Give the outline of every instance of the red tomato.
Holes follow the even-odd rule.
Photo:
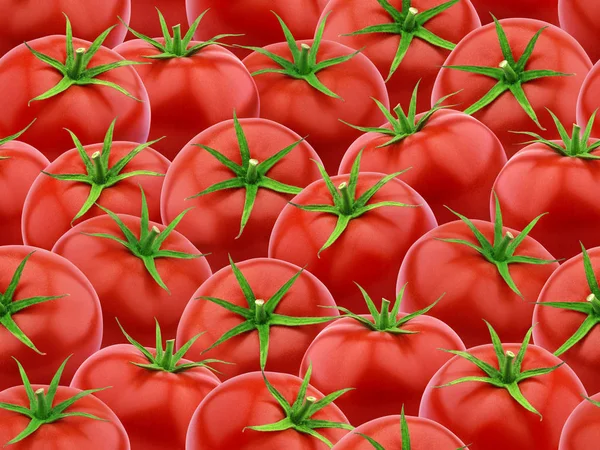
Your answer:
[[[0,355],[0,390],[20,384],[20,377],[12,357],[17,358],[25,368],[32,382],[39,383],[50,383],[55,369],[68,356],[73,354],[71,363],[64,373],[64,382],[69,383],[77,366],[99,349],[102,336],[102,318],[98,298],[91,284],[75,266],[64,258],[44,250],[23,246],[1,246],[0,251],[0,290],[3,300],[16,304],[22,300],[39,297],[53,297],[57,298],[32,305],[12,314],[4,315],[0,323],[0,340],[2,344]],[[32,343],[28,346],[6,327],[13,322]],[[14,277],[16,270],[31,252],[34,252],[24,264],[21,278]],[[10,282],[15,279],[19,280],[13,296],[8,295]],[[9,422],[3,421],[0,436],[4,437],[5,425]]]
[[[600,437],[600,427],[597,426],[600,421],[600,393],[583,401],[575,408],[564,426],[561,436],[559,450],[586,450],[592,442],[597,442]]]
[[[477,110],[473,115],[491,129],[502,142],[509,157],[521,148],[524,137],[510,131],[538,132],[547,139],[557,139],[559,135],[547,110],[552,110],[564,124],[575,122],[575,107],[580,88],[591,67],[591,62],[577,41],[559,28],[537,20],[525,19],[506,19],[500,21],[508,40],[514,58],[517,62],[525,52],[525,48],[539,30],[547,26],[541,34],[523,70],[531,73],[524,78],[522,71],[518,75],[520,80],[526,80],[530,76],[538,76],[539,72],[530,72],[537,70],[549,70],[561,73],[576,74],[572,76],[551,76],[510,84],[510,88],[524,96],[527,100],[543,129],[539,127],[508,89],[489,104]],[[432,102],[452,93],[460,91],[448,101],[471,113],[474,105],[499,83],[510,83],[503,69],[497,68],[501,62],[508,59],[501,50],[496,28],[492,23],[474,31],[462,40],[445,62],[444,66],[459,66],[472,65],[485,67],[499,77],[500,81],[488,76],[448,68],[440,71],[433,90]],[[510,71],[510,63],[506,71]]]
[[[498,19],[511,18],[515,17],[536,19],[558,25],[558,0],[470,0],[479,13],[482,23],[485,24],[492,22],[491,14],[494,14]]]
[[[72,22],[74,35],[84,40],[92,41],[106,29],[114,25],[119,25],[116,29],[110,33],[104,45],[111,48],[122,42],[127,31],[124,25],[119,24],[118,16],[129,24],[131,9],[130,0],[90,0],[83,3],[76,0],[31,1],[5,0],[0,0],[0,10],[5,12],[0,18],[0,56],[26,41],[55,34],[60,35],[64,33],[64,13]]]
[[[558,11],[561,28],[576,38],[586,51],[594,63],[600,59],[600,50],[597,44],[598,23],[600,20],[600,5],[596,2],[588,0],[558,0]]]
[[[388,3],[400,14],[401,19],[396,20],[375,0],[330,0],[322,15],[330,14],[324,38],[346,45],[358,50],[364,48],[363,53],[374,62],[381,74],[386,80],[390,76],[392,64],[397,55],[401,39],[401,33],[412,41],[400,64],[386,83],[392,107],[398,104],[409,106],[413,86],[420,80],[424,92],[419,101],[417,108],[419,112],[429,110],[430,98],[436,76],[452,48],[470,32],[479,27],[481,23],[473,6],[469,0],[458,0],[450,7],[422,25],[410,26],[404,23],[409,11],[403,9],[404,0],[392,0]],[[411,0],[408,5],[422,13],[447,2],[444,0]],[[397,32],[381,32],[348,36],[346,35],[369,27],[384,24],[397,24]],[[446,41],[447,49],[432,44],[411,33],[423,29]]]
[[[129,25],[134,30],[154,38],[162,35],[160,24],[157,19],[156,9],[160,10],[168,23],[175,24],[181,24],[184,34],[187,30],[187,21],[185,4],[185,0],[131,0],[131,20]],[[127,39],[135,39],[134,35],[127,33]]]
[[[225,33],[244,34],[234,39],[237,44],[261,47],[281,41],[282,35],[281,29],[271,12],[277,13],[288,25],[296,38],[301,39],[308,39],[312,38],[320,14],[329,0],[304,0],[300,2],[294,2],[287,0],[236,0],[225,2],[218,0],[186,0],[189,24],[193,22],[201,13],[210,8],[210,19],[194,33],[197,40],[207,40],[218,34]],[[232,51],[238,56],[242,58],[248,55],[251,51],[241,48],[233,48]]]
[[[330,447],[313,436],[291,429],[271,432],[251,430],[246,427],[275,423],[287,417],[282,407],[269,391],[260,372],[252,372],[232,378],[214,389],[202,402],[193,415],[187,435],[186,450],[232,449],[241,450],[269,449],[304,450],[326,450]],[[293,375],[270,372],[264,374],[272,385],[288,403],[294,402],[303,380]],[[349,423],[341,410],[334,404],[330,404],[316,413],[311,419],[346,424]],[[333,443],[342,438],[349,431],[335,428],[319,428],[314,430]],[[317,399],[322,399],[324,395],[309,385],[306,394]]]
[[[600,94],[600,62],[598,62],[589,73],[582,86],[577,105],[577,122],[583,126],[589,121],[593,114],[600,107],[600,103],[597,98]],[[600,119],[594,125],[592,131],[592,136],[596,137],[600,137]]]

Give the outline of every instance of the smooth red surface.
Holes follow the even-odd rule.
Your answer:
[[[562,427],[570,413],[580,402],[586,391],[573,371],[565,364],[549,374],[528,379],[518,384],[524,396],[542,416],[543,420],[537,415],[528,411],[516,402],[505,389],[498,388],[486,383],[472,382],[441,388],[436,387],[466,376],[485,376],[484,372],[463,358],[456,356],[440,369],[430,382],[422,400],[419,416],[439,422],[457,435],[462,440],[470,444],[469,450],[545,450],[557,448]],[[529,345],[522,366],[523,371],[554,366],[561,363],[560,359],[540,347]],[[468,352],[498,369],[497,361],[492,344],[471,348]],[[503,344],[504,350],[518,353],[521,344]]]
[[[275,423],[285,418],[285,414],[277,401],[269,392],[260,372],[252,372],[234,378],[225,382],[212,391],[199,406],[192,418],[187,436],[186,450],[209,450],[232,449],[240,450],[269,449],[304,450],[328,450],[328,446],[312,436],[291,429],[279,432],[262,432],[245,429],[245,427]],[[283,396],[291,405],[295,400],[302,380],[294,375],[266,372],[267,379]],[[321,420],[348,423],[342,411],[332,403],[311,417],[315,420]],[[347,434],[347,430],[322,428],[315,430],[334,443]],[[319,400],[325,396],[309,385],[306,396],[314,396]]]
[[[600,48],[597,42],[600,20],[600,3],[590,0],[558,0],[558,11],[561,27],[570,34],[575,37],[584,48],[594,63],[600,59]]]
[[[343,99],[332,98],[310,86],[306,81],[275,73],[262,74],[254,77],[261,98],[261,117],[273,120],[290,128],[308,140],[318,153],[329,173],[335,173],[345,151],[354,140],[360,136],[361,132],[345,125],[339,119],[364,126],[378,126],[384,121],[384,117],[372,98],[380,100],[385,106],[389,106],[388,95],[384,81],[374,64],[364,55],[358,54],[349,61],[318,71],[317,76],[323,84]],[[317,57],[317,62],[351,54],[354,50],[338,43],[324,40],[321,43]],[[244,59],[244,63],[251,73],[266,68],[282,68],[268,57],[255,52]],[[286,42],[267,46],[266,50],[292,61],[292,56]],[[298,44],[313,45],[312,39],[298,42]]]
[[[67,258],[83,271],[97,291],[102,307],[104,319],[104,330],[103,347],[127,341],[114,318],[118,318],[124,329],[143,345],[155,345],[155,318],[159,321],[164,339],[174,339],[178,321],[185,306],[195,289],[211,275],[210,267],[204,258],[188,260],[169,258],[158,258],[154,261],[163,281],[170,288],[170,293],[161,288],[147,271],[142,260],[133,255],[130,251],[119,243],[105,238],[87,236],[81,233],[106,233],[125,239],[115,222],[106,214],[88,220],[74,227],[59,240],[54,247],[53,251]],[[174,230],[164,242],[160,249],[197,254],[201,253],[187,239]],[[118,215],[124,223],[139,238],[140,219],[129,215]],[[149,227],[157,226],[161,231],[166,227],[151,221]]]
[[[28,192],[37,176],[48,166],[49,162],[45,156],[29,145],[19,141],[10,141],[0,147],[0,158],[4,157],[10,159],[0,160],[0,192],[10,193],[10,195],[4,195],[0,197],[0,221],[2,228],[0,235],[0,245],[23,244],[21,229],[21,219],[23,207]]]
[[[3,100],[3,112],[0,124],[0,136],[6,136],[26,127],[33,119],[38,118],[21,140],[37,148],[51,161],[73,147],[72,138],[63,128],[68,128],[77,135],[83,145],[102,142],[110,123],[118,116],[114,134],[114,140],[146,142],[150,123],[150,110],[147,93],[135,69],[131,67],[121,67],[99,75],[98,79],[116,83],[142,102],[137,101],[109,87],[95,85],[73,86],[60,94],[48,99],[33,102],[29,105],[29,101],[54,87],[64,77],[59,71],[37,59],[22,43],[0,59],[0,96]],[[29,45],[35,50],[65,63],[66,57],[65,36],[50,36],[30,41]],[[88,68],[118,61],[122,59],[116,52],[102,46],[93,58]],[[91,42],[75,38],[73,42],[74,48],[90,48]]]
[[[245,321],[242,317],[206,300],[197,298],[201,296],[220,298],[236,305],[247,308],[248,303],[230,267],[226,267],[217,272],[200,287],[192,296],[181,318],[177,332],[177,343],[178,348],[198,333],[206,331],[189,350],[186,355],[191,359],[209,347],[225,333]],[[305,351],[319,332],[325,328],[324,324],[296,327],[287,327],[271,326],[267,370],[297,374]],[[295,317],[323,317],[339,315],[335,309],[320,307],[322,306],[333,307],[335,303],[331,295],[324,285],[313,275],[306,271],[300,276],[276,308],[275,313]],[[214,358],[234,363],[234,365],[219,365],[218,370],[222,373],[218,375],[223,380],[248,372],[260,370],[258,332],[254,330],[230,339],[211,350],[203,354],[203,358]],[[247,279],[257,299],[268,300],[301,269],[287,262],[263,258],[244,261],[236,265]]]
[[[80,412],[94,415],[104,420],[100,421],[82,417],[69,417],[50,424],[44,424],[36,432],[19,443],[11,444],[10,448],[17,450],[79,450],[83,449],[92,450],[130,450],[130,446],[128,437],[123,426],[113,412],[103,403],[91,394],[79,400],[65,410],[65,413]],[[31,420],[26,416],[6,410],[0,409],[0,443],[5,444],[15,437],[27,427]],[[0,402],[9,403],[29,407],[29,401],[24,387],[19,385],[0,392]],[[78,394],[80,390],[71,387],[59,386],[53,404],[54,406]],[[49,386],[45,385],[32,385],[33,391],[43,387],[47,394]],[[16,366],[13,361],[14,370],[18,373]],[[69,365],[76,366],[71,360]],[[54,370],[58,367],[51,366]]]
[[[22,217],[22,235],[26,244],[50,250],[59,238],[72,228],[71,222],[89,197],[91,186],[85,183],[57,180],[45,174],[38,174],[25,200]],[[160,221],[160,193],[165,177],[151,176],[136,176],[124,180],[104,190],[96,203],[116,213],[139,215],[141,204],[141,185],[146,196],[151,220]],[[130,161],[122,173],[144,170],[165,174],[169,166],[168,160],[151,148],[147,148]],[[66,152],[48,166],[44,171],[54,174],[87,174],[86,167],[77,150],[73,149]],[[140,144],[130,142],[113,142],[109,159],[109,168],[113,166]],[[95,205],[82,217],[75,224],[96,216],[106,214]],[[102,149],[103,144],[95,144],[83,147],[89,156]]]
[[[35,251],[26,264],[20,281],[15,292],[13,301],[40,296],[56,296],[68,294],[68,296],[29,307],[18,312],[11,317],[24,333],[44,355],[40,355],[22,343],[2,325],[0,325],[0,389],[21,384],[21,377],[12,356],[20,361],[32,383],[49,383],[58,367],[69,355],[73,355],[63,374],[62,383],[69,383],[77,367],[89,356],[99,349],[102,336],[102,321],[100,304],[91,284],[77,268],[64,258],[44,250],[25,246],[1,246],[0,251],[0,292],[5,292],[17,267],[28,254]],[[6,421],[0,429],[0,442],[5,443],[1,439]]]
[[[364,49],[362,53],[374,62],[384,79],[388,78],[392,62],[396,55],[401,39],[399,34],[376,33],[353,36],[342,36],[370,26],[395,22],[376,0],[330,0],[326,7],[322,17],[330,12],[324,38],[358,49]],[[419,112],[428,110],[430,105],[430,97],[436,77],[450,51],[432,45],[421,39],[414,38],[408,51],[392,78],[386,84],[392,106],[401,105],[408,108],[414,87],[420,79],[421,90],[417,108]],[[456,44],[470,32],[481,25],[478,15],[469,0],[460,0],[458,3],[426,23],[425,28],[441,38]],[[443,4],[444,0],[412,0],[411,6],[422,12]],[[402,11],[402,0],[392,0],[388,2],[399,11]]]
[[[589,73],[582,86],[577,105],[577,123],[586,128],[590,118],[595,111],[600,108],[600,103],[598,99],[600,95],[600,62],[598,62]],[[600,119],[595,121],[592,131],[592,137],[600,137]]]
[[[353,319],[347,318],[332,323],[318,335],[306,352],[301,368],[300,377],[305,374],[311,363],[313,367],[312,384],[322,392],[332,392],[349,386],[356,388],[335,401],[354,426],[391,414],[404,406],[406,415],[417,415],[422,394],[429,380],[445,362],[451,358],[450,354],[440,351],[439,348],[465,350],[464,345],[456,333],[441,321],[429,316],[419,316],[400,328],[418,334],[395,334],[371,330]],[[399,314],[402,318],[408,314]],[[371,316],[365,317],[372,321]]]
[[[586,400],[583,400],[572,413],[564,426],[560,442],[559,450],[585,450],[589,448],[590,443],[597,442],[600,438],[600,427],[597,426],[600,421],[600,408]],[[600,401],[600,393],[591,397],[591,400]]]
[[[449,110],[437,112],[420,131],[391,146],[377,148],[393,138],[384,134],[372,133],[364,134],[353,143],[345,154],[340,166],[339,173],[350,173],[353,162],[362,150],[361,170],[389,174],[411,168],[399,177],[423,196],[432,209],[440,224],[455,220],[456,216],[449,211],[448,207],[471,218],[485,220],[489,218],[489,195],[495,179],[506,162],[506,155],[501,144],[495,135],[482,123],[463,113]],[[389,124],[384,128],[392,128]]]
[[[211,390],[221,383],[207,368],[195,368],[179,373],[149,370],[138,367],[133,364],[149,364],[148,360],[133,345],[119,344],[103,349],[91,356],[78,370],[70,386],[84,390],[98,386],[111,386],[113,388],[94,394],[118,415],[126,430],[133,450],[183,450],[188,426],[195,409]],[[178,364],[184,364],[192,362],[184,359]],[[155,355],[155,348],[148,348],[150,352]]]
[[[185,0],[131,0],[131,18],[130,27],[136,31],[153,38],[163,36],[161,29],[158,15],[156,9],[158,8],[165,18],[167,25],[170,27],[180,24],[182,29],[182,34],[186,34],[188,27],[185,5]],[[126,39],[135,39],[135,36],[128,32]]]
[[[258,117],[260,103],[256,86],[249,72],[244,66],[228,49],[215,45],[207,47],[190,57],[183,57],[164,60],[148,60],[147,56],[157,55],[161,52],[145,41],[136,39],[118,46],[115,51],[128,60],[152,63],[135,66],[148,92],[152,111],[152,121],[149,140],[167,137],[153,146],[171,160],[196,135],[210,126],[233,117],[234,109],[238,117]],[[200,43],[191,41],[188,48]],[[164,44],[164,39],[157,40]]]
[[[520,143],[528,140],[527,136],[511,133],[511,131],[527,131],[537,133],[548,139],[555,139],[560,136],[546,108],[550,109],[565,125],[575,122],[575,108],[579,91],[587,73],[591,68],[591,61],[577,41],[559,28],[538,20],[524,19],[507,19],[500,21],[504,29],[515,58],[520,58],[527,44],[539,29],[548,26],[539,38],[530,60],[526,66],[526,70],[549,70],[576,74],[572,76],[543,78],[522,84],[523,89],[545,131],[539,128],[528,116],[512,94],[508,91],[504,93],[491,104],[472,115],[488,126],[500,139],[509,157],[525,146]],[[479,100],[498,82],[494,79],[486,76],[464,72],[453,69],[442,69],[436,80],[432,96],[432,104],[443,96],[460,91],[445,103],[450,104],[458,104],[460,109],[465,109]],[[494,24],[490,24],[476,30],[464,38],[450,55],[443,65],[470,65],[485,66],[497,68],[503,58]]]
[[[545,21],[558,26],[558,0],[470,0],[479,13],[482,23],[487,24],[493,21],[491,13],[499,19],[518,17],[531,18]]]
[[[184,148],[173,162],[165,180],[162,196],[162,217],[165,222],[171,221],[184,209],[194,207],[180,223],[178,230],[205,252],[211,253],[207,258],[214,270],[229,265],[228,254],[236,261],[266,256],[268,251],[268,240],[277,217],[293,196],[266,189],[259,189],[257,198],[249,220],[242,235],[238,238],[246,194],[246,189],[229,189],[186,200],[216,183],[235,178],[234,173],[219,162],[207,152],[193,144],[202,144],[217,150],[235,162],[241,165],[241,156],[233,122],[229,120],[216,125],[199,134]],[[301,139],[299,135],[286,127],[265,119],[239,119],[248,143],[251,157],[261,162]],[[310,159],[320,161],[314,149],[305,141],[297,146],[268,172],[266,176],[288,185],[304,187],[321,177],[317,165]]]
[[[368,204],[390,201],[400,202],[411,205],[423,205],[419,207],[382,207],[368,212],[350,222],[346,230],[333,245],[318,256],[318,252],[334,230],[337,220],[337,215],[304,211],[292,205],[287,205],[276,222],[270,241],[269,256],[289,261],[300,266],[305,266],[325,284],[331,292],[338,305],[346,307],[356,313],[368,313],[363,297],[354,283],[360,284],[374,299],[395,298],[395,284],[398,271],[408,249],[421,236],[438,225],[429,206],[418,193],[402,181],[396,179],[391,181],[372,197]],[[324,181],[316,181],[293,199],[294,203],[303,205],[316,204],[332,205],[333,201]],[[383,178],[382,174],[363,172],[359,177],[356,193],[356,199]],[[335,186],[348,181],[349,175],[331,177]]]
[[[439,239],[460,239],[479,245],[474,235],[462,221],[456,221],[441,226],[422,237],[408,252],[399,273],[396,290],[407,284],[401,308],[405,312],[413,312],[426,307],[445,293],[444,297],[428,314],[442,320],[455,330],[468,348],[489,342],[489,331],[483,320],[490,322],[502,339],[508,342],[521,342],[531,325],[534,304],[543,286],[558,264],[537,265],[516,263],[509,265],[510,274],[523,295],[523,299],[512,291],[498,272],[497,267],[473,249],[463,244],[443,242]],[[514,254],[550,260],[555,258],[531,237],[527,237]],[[474,220],[474,224],[489,240],[493,241],[493,223]],[[503,233],[511,231],[515,237],[519,232],[513,229],[504,228]]]

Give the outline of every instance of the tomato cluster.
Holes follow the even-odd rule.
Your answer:
[[[600,183],[600,43],[600,8],[596,0],[61,0],[30,1],[0,0],[0,189],[0,444],[16,450],[594,450],[600,439],[600,210],[596,204]]]

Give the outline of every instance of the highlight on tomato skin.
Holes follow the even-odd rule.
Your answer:
[[[583,400],[573,411],[566,422],[561,435],[559,450],[577,450],[585,448],[589,443],[594,442],[600,437],[600,430],[597,425],[600,420],[600,393]]]

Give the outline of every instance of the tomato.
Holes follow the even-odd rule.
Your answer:
[[[147,93],[136,71],[114,51],[102,46],[89,50],[92,43],[81,39],[64,36],[53,35],[33,40],[27,44],[37,52],[55,59],[52,65],[42,61],[23,44],[16,47],[0,59],[0,94],[3,100],[3,119],[0,123],[0,136],[22,129],[35,118],[38,118],[24,137],[24,141],[38,149],[51,161],[72,147],[72,140],[63,128],[67,128],[76,134],[84,145],[101,142],[110,123],[118,116],[119,122],[114,135],[115,140],[139,142],[146,142],[150,123],[150,111]],[[68,21],[67,36],[70,32],[70,25]],[[64,76],[59,69],[71,75]],[[102,34],[96,41],[102,42]],[[79,48],[88,50],[76,52]]]
[[[315,337],[324,327],[329,318],[337,318],[337,311],[326,308],[335,307],[335,302],[326,287],[312,274],[286,262],[263,258],[258,258],[231,265],[218,271],[196,291],[183,313],[177,332],[177,339],[180,345],[201,332],[205,332],[187,352],[188,357],[208,348],[204,355],[208,357],[233,362],[234,365],[218,368],[222,379],[261,369],[267,364],[269,370],[294,374],[298,372],[303,355]],[[243,308],[247,318],[233,311],[234,307]],[[231,330],[233,335],[226,339],[224,335]]]
[[[234,40],[238,44],[262,47],[280,41],[282,36],[280,27],[273,19],[272,11],[278,14],[289,26],[294,35],[300,39],[308,39],[312,38],[320,14],[329,0],[305,0],[301,2],[292,2],[285,0],[241,0],[226,2],[218,0],[187,0],[186,3],[189,22],[191,23],[202,13],[210,7],[210,20],[195,32],[195,38],[199,40],[206,40],[218,34],[225,33],[244,34]],[[231,49],[238,57],[246,57],[250,52],[240,47]]]
[[[577,41],[559,28],[537,20],[519,18],[502,20],[498,23],[484,26],[467,35],[450,54],[443,66],[451,66],[440,71],[433,90],[432,103],[446,95],[460,91],[448,101],[457,105],[489,127],[500,139],[509,157],[523,147],[523,137],[510,131],[526,131],[540,133],[545,139],[557,139],[559,135],[547,110],[551,110],[565,123],[575,122],[575,107],[580,89],[587,74],[591,68],[591,61]],[[499,42],[506,48],[502,52]]]
[[[304,381],[293,375],[271,372],[252,372],[232,378],[216,388],[202,401],[193,415],[187,435],[186,450],[231,449],[243,450],[260,449],[313,450],[326,450],[352,429],[342,411],[331,402],[341,394],[339,392],[327,401],[322,394],[306,382],[310,375]],[[277,423],[286,418],[292,422],[292,426],[287,429],[278,427]],[[323,422],[323,427],[310,423],[311,420]],[[320,437],[308,435],[307,429]],[[272,391],[277,391],[279,399],[275,397]],[[303,426],[304,430],[296,429]]]
[[[192,35],[182,39],[179,28],[174,28],[174,35],[165,34],[163,39],[153,39],[140,35],[143,39],[132,40],[116,47],[115,51],[127,60],[152,63],[135,66],[148,92],[152,109],[152,122],[150,130],[150,140],[166,136],[164,140],[156,144],[156,148],[171,160],[195,135],[214,124],[231,118],[234,111],[241,117],[259,117],[259,100],[257,88],[250,74],[241,61],[228,50],[218,45],[211,45],[214,39],[204,43],[190,40]],[[197,28],[201,17],[192,25],[192,31]],[[161,55],[161,59],[147,59]],[[165,89],[167,85],[174,88]]]
[[[186,145],[175,159],[167,174],[162,194],[162,216],[164,221],[169,221],[186,208],[195,207],[181,222],[180,231],[197,246],[210,254],[207,258],[214,270],[228,265],[228,254],[237,260],[267,256],[269,235],[280,212],[292,197],[291,193],[299,193],[301,189],[319,178],[319,171],[311,159],[319,161],[317,154],[309,144],[288,128],[266,119],[236,119],[215,125],[199,134]],[[219,161],[211,149],[216,150],[238,166],[235,172]],[[264,175],[253,176],[249,173],[251,158],[259,162],[256,171]],[[237,183],[224,190],[212,191],[208,189],[221,183]],[[281,152],[291,146],[292,150],[282,158]],[[248,204],[246,200],[255,197],[253,204]],[[272,179],[278,184],[273,187]],[[206,195],[196,196],[205,191]]]
[[[79,38],[92,41],[105,30],[114,25],[118,25],[109,35],[104,43],[107,47],[111,48],[122,42],[127,31],[125,25],[119,24],[118,17],[129,23],[131,9],[130,0],[93,0],[82,3],[76,0],[56,0],[40,2],[34,1],[0,0],[0,10],[7,12],[0,17],[0,55],[4,54],[10,50],[26,41],[50,35],[60,35],[64,33],[64,14],[72,21],[74,35]]]
[[[491,14],[494,14],[499,19],[519,17],[520,18],[529,18],[541,20],[558,26],[558,2],[561,0],[504,0],[500,1],[494,0],[470,0],[479,13],[482,23],[485,24],[492,22]]]
[[[600,62],[598,62],[589,73],[582,86],[577,105],[577,122],[582,125],[586,123],[590,120],[594,113],[600,106],[600,104],[597,99],[600,94]],[[594,123],[592,130],[592,137],[600,136],[600,121]]]
[[[336,42],[322,40],[326,19],[320,23],[314,40],[293,41],[289,36],[289,31],[283,22],[284,31],[288,34],[289,42],[270,45],[251,54],[242,61],[254,76],[261,100],[261,117],[281,123],[308,139],[323,161],[329,173],[335,173],[346,149],[361,133],[345,125],[340,119],[350,123],[359,123],[365,126],[378,126],[383,120],[383,115],[371,98],[376,98],[388,108],[389,100],[384,81],[374,64],[364,55]]]
[[[600,49],[598,48],[596,38],[598,30],[597,24],[600,20],[600,9],[597,2],[586,0],[558,0],[558,12],[561,28],[576,38],[579,43],[583,46],[594,63],[600,60]]]
[[[597,426],[600,421],[600,393],[583,401],[575,408],[564,426],[561,436],[559,450],[586,450],[591,442],[597,442],[600,437],[600,427]]]
[[[156,9],[160,10],[168,23],[181,24],[184,32],[187,31],[187,21],[185,5],[185,0],[131,0],[131,16],[130,27],[135,30],[151,37],[157,37],[162,35],[162,31],[156,15]],[[135,39],[134,34],[128,33],[126,39]]]
[[[34,383],[49,383],[53,374],[52,370],[73,353],[72,363],[64,374],[65,382],[70,381],[78,365],[99,349],[102,336],[102,318],[98,298],[91,284],[74,265],[62,257],[44,250],[23,246],[0,246],[0,302],[3,315],[0,321],[0,339],[2,346],[0,353],[0,390],[19,384],[19,373],[15,370],[12,356],[20,360]],[[20,310],[20,302],[29,299],[35,300]]]
[[[437,74],[451,50],[470,32],[482,25],[470,0],[457,0],[450,2],[446,0],[392,0],[386,3],[391,6],[390,12],[386,11],[383,1],[363,0],[330,0],[323,14],[331,13],[324,38],[346,45],[358,50],[364,48],[363,53],[372,60],[386,81],[391,105],[408,105],[411,99],[412,88],[420,79],[424,94],[419,100],[417,108],[419,112],[428,110],[430,97]],[[377,27],[375,32],[364,34],[356,34],[368,27]],[[415,15],[409,8],[414,8],[419,11]]]

